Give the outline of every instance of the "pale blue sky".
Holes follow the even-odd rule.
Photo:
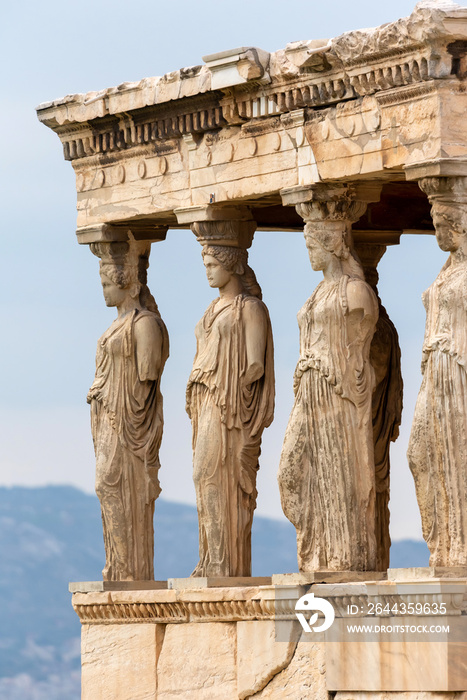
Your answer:
[[[411,13],[413,2],[399,0],[383,5],[368,1],[305,2],[301,0],[218,3],[179,0],[175,3],[103,1],[60,2],[52,0],[47,3],[10,3],[3,9],[0,42],[2,57],[2,163],[1,167],[2,219],[2,293],[0,304],[3,332],[0,354],[0,484],[70,483],[92,491],[94,466],[85,395],[93,379],[96,342],[115,314],[103,304],[96,257],[75,242],[75,186],[72,166],[64,161],[58,136],[38,123],[34,109],[39,103],[71,93],[96,90],[202,62],[201,56],[230,48],[253,45],[273,52],[293,40],[334,37],[347,30],[377,25]],[[193,503],[190,424],[184,412],[184,391],[194,352],[193,328],[214,295],[205,279],[199,246],[190,232],[170,231],[166,242],[153,246],[149,279],[171,337],[171,354],[163,379],[166,428],[161,452],[163,497]],[[292,376],[298,353],[297,312],[321,278],[310,270],[303,237],[297,233],[257,233],[250,257],[271,314],[275,336],[277,402],[276,421],[264,434],[257,511],[281,518],[276,476],[281,444],[292,402]],[[388,251],[380,266],[380,295],[400,334],[406,390],[402,434],[393,452],[392,531],[395,538],[420,536],[419,516],[405,454],[413,409],[420,382],[419,366],[425,314],[419,297],[436,276],[445,259],[432,237],[405,237],[401,245]]]

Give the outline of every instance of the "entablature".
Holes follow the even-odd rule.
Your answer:
[[[418,4],[410,16],[378,28],[348,32],[334,39],[295,42],[272,54],[253,47],[244,47],[205,57],[206,64],[96,92],[70,96],[38,106],[38,118],[61,137],[65,157],[75,168],[78,197],[78,227],[142,219],[178,226],[174,211],[185,207],[238,204],[258,211],[258,227],[297,229],[291,213],[280,213],[282,189],[322,182],[372,180],[391,184],[404,181],[434,164],[446,161],[467,162],[467,125],[463,116],[467,107],[467,95],[464,80],[467,74],[467,8],[442,0],[426,0]],[[426,196],[418,221],[402,222],[401,229],[425,230],[423,222],[428,207]]]

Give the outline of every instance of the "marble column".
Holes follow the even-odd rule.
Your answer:
[[[374,571],[377,563],[377,546],[375,532],[375,473],[372,416],[372,396],[375,384],[374,371],[370,361],[370,348],[378,317],[378,303],[375,293],[365,281],[363,269],[354,252],[350,225],[362,216],[369,200],[358,199],[355,188],[345,185],[320,185],[282,191],[284,204],[294,204],[305,222],[305,239],[312,268],[323,273],[324,278],[298,314],[300,333],[300,356],[294,375],[295,400],[283,444],[278,477],[284,514],[296,527],[299,569],[303,572],[326,570]]]
[[[386,245],[355,240],[355,249],[363,268],[366,282],[371,286],[377,297],[378,302],[379,316],[370,349],[370,361],[375,374],[375,387],[372,399],[372,416],[374,449],[376,501],[375,508],[375,528],[377,548],[377,560],[376,567],[378,571],[385,571],[389,566],[391,540],[389,530],[390,513],[389,508],[390,486],[390,443],[398,438],[402,412],[403,386],[401,370],[401,355],[397,331],[380,299],[377,287],[379,277],[377,266],[387,249]]]
[[[159,455],[163,426],[162,399],[160,381],[169,350],[168,334],[155,302],[147,286],[147,272],[151,242],[165,239],[166,230],[137,222],[133,224],[92,226],[78,231],[78,242],[89,244],[91,250],[100,260],[100,276],[106,305],[117,309],[117,317],[98,342],[95,377],[87,397],[91,410],[91,424],[96,460],[96,491],[101,504],[106,560],[102,579],[109,581],[154,580],[154,539],[153,518],[155,501],[160,492],[158,474],[160,465]]]
[[[408,460],[415,482],[417,497],[422,519],[423,534],[430,550],[430,565],[438,567],[467,567],[467,284],[467,177],[427,177],[419,181],[420,188],[428,195],[438,245],[449,256],[435,281],[422,296],[427,315],[422,357],[422,382],[415,410],[408,452]]]
[[[186,408],[192,422],[193,436],[193,462],[199,524],[199,562],[192,575],[208,577],[251,576],[251,529],[257,494],[256,481],[263,429],[272,423],[274,406],[274,380],[272,331],[268,311],[262,300],[261,289],[248,262],[247,249],[251,246],[255,225],[247,210],[236,209],[231,212],[211,207],[176,211],[180,223],[189,223],[202,247],[202,255],[209,285],[220,291],[196,326],[197,349],[188,383]]]

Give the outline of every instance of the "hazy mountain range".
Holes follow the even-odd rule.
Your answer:
[[[0,488],[0,699],[5,700],[79,700],[80,624],[71,606],[67,582],[97,580],[101,578],[104,556],[99,504],[97,499],[74,488],[53,486],[42,488]],[[192,506],[178,504],[159,499],[156,505],[155,526],[156,530],[155,579],[189,576],[197,561],[198,534],[196,509]],[[253,528],[253,576],[297,571],[294,528],[290,524],[257,516]],[[390,562],[393,567],[427,566],[428,552],[425,543],[407,540],[393,543]]]

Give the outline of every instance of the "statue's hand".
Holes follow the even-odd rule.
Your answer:
[[[425,351],[422,352],[421,367],[421,374],[424,375],[426,367],[428,361],[429,353],[428,353]]]
[[[91,387],[91,388],[88,392],[86,399],[87,403],[91,404],[92,400],[102,400],[102,392],[93,387]]]

